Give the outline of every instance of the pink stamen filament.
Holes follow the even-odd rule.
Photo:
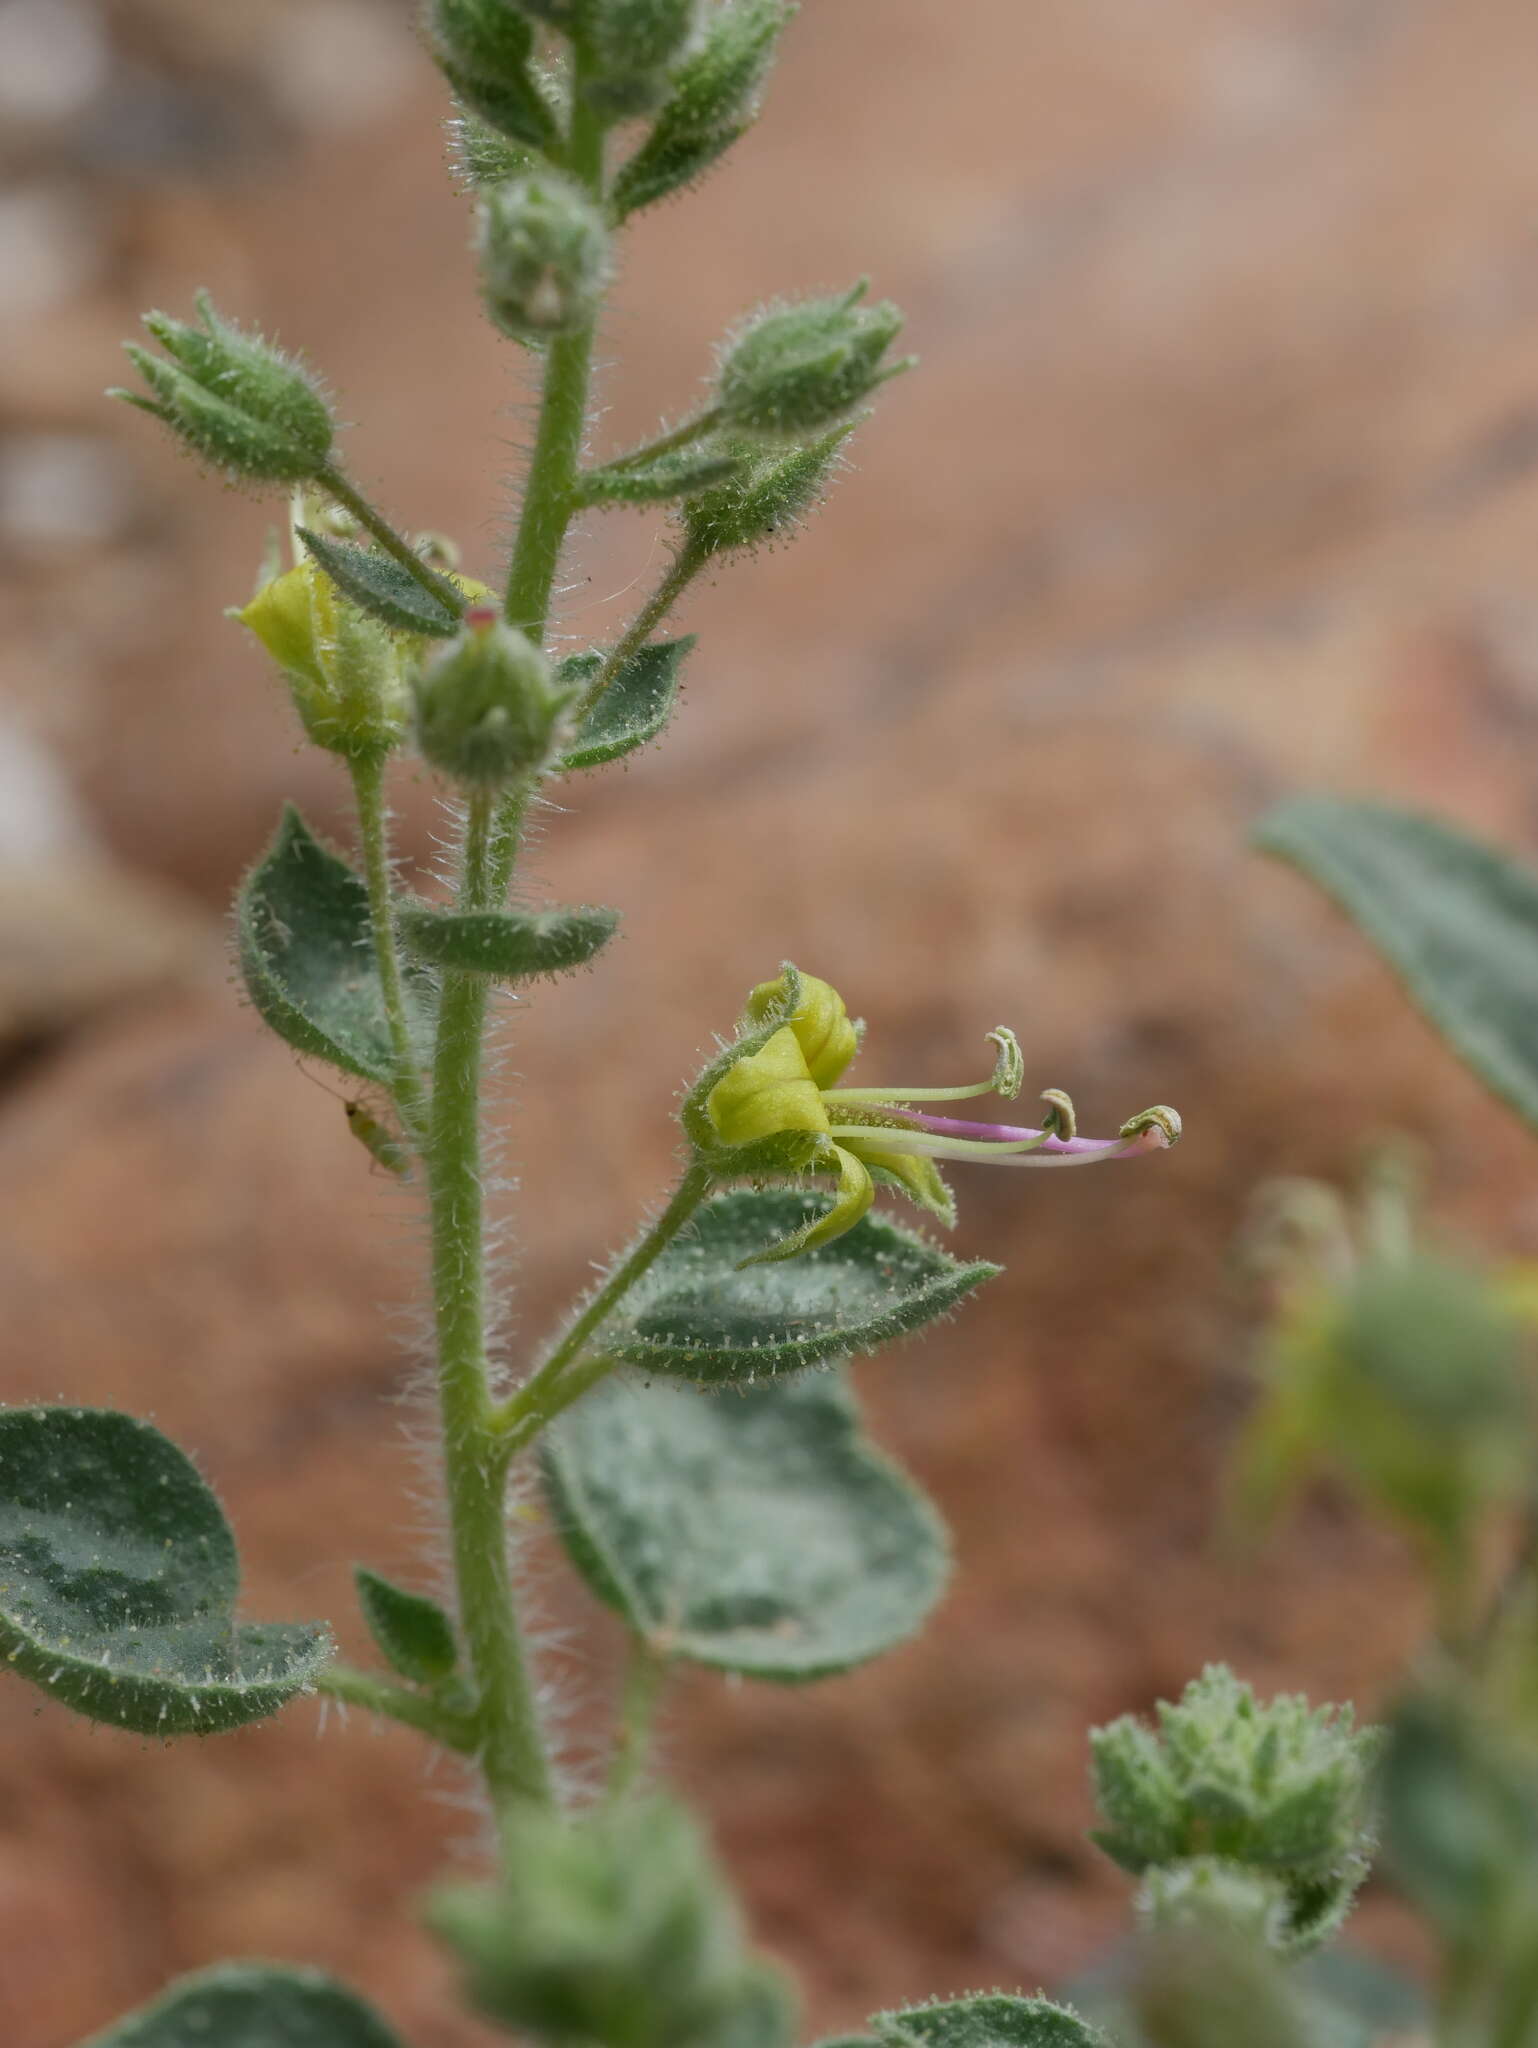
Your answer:
[[[1131,1136],[1111,1139],[1061,1138],[1047,1130],[974,1123],[894,1108],[889,1112],[912,1124],[912,1132],[872,1125],[837,1127],[829,1134],[835,1139],[873,1141],[888,1151],[909,1155],[1027,1167],[1085,1165],[1108,1159],[1167,1148],[1169,1137],[1157,1124]]]

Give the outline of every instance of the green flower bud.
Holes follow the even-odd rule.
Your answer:
[[[821,498],[838,464],[839,452],[853,427],[843,426],[808,445],[782,453],[767,453],[749,444],[733,444],[743,463],[734,476],[689,498],[679,511],[688,547],[705,556],[748,549],[789,535]]]
[[[408,704],[397,645],[387,629],[342,597],[329,577],[313,562],[307,560],[265,582],[250,603],[232,615],[255,634],[280,667],[305,731],[315,744],[347,758],[368,758],[389,752],[399,743],[405,728]]]
[[[418,744],[425,759],[458,782],[493,789],[544,767],[564,737],[564,717],[574,694],[554,681],[546,658],[524,635],[489,612],[478,609],[468,614],[462,633],[422,670],[414,682]]]
[[[592,104],[615,116],[631,116],[647,112],[661,104],[669,90],[671,67],[694,33],[699,11],[698,0],[590,0],[585,33],[590,71],[585,90]]]
[[[576,331],[589,323],[596,313],[611,272],[610,238],[601,214],[577,185],[555,173],[536,173],[499,185],[485,194],[480,209],[479,245],[484,295],[489,316],[502,331],[519,340],[539,340]]]
[[[671,1803],[640,1801],[580,1820],[533,1809],[521,1818],[501,1887],[455,1886],[441,1889],[429,1903],[429,1923],[462,1959],[472,2001],[497,2024],[553,2041],[586,2041],[604,2048],[706,2048],[739,2037],[772,2045],[788,2039],[790,2012],[778,1979],[747,1957],[730,1894],[691,1818]]]
[[[329,460],[334,431],[332,412],[314,380],[298,364],[259,337],[234,328],[218,317],[206,292],[197,296],[201,329],[153,312],[144,316],[144,324],[166,350],[170,361],[129,343],[124,348],[153,391],[153,399],[119,389],[110,393],[160,418],[189,448],[231,474],[269,483],[294,484],[313,478]]]
[[[462,103],[499,135],[537,151],[548,150],[560,137],[556,117],[533,64],[535,35],[526,16],[506,0],[433,0],[430,17],[432,55]]]
[[[812,432],[846,416],[882,382],[910,366],[908,360],[884,367],[881,360],[903,326],[903,316],[891,302],[861,305],[867,286],[864,280],[845,296],[821,298],[760,315],[725,349],[718,376],[719,407],[728,424],[743,431],[776,435],[797,435]]]
[[[750,126],[780,36],[793,11],[787,0],[729,0],[711,11],[700,37],[673,71],[670,94],[647,138],[621,167],[614,181],[613,204],[620,219],[701,177]]]
[[[1093,1732],[1091,1739],[1095,1793],[1107,1825],[1092,1838],[1122,1867],[1136,1874],[1208,1860],[1259,1872],[1283,1886],[1286,1910],[1272,1927],[1273,1945],[1282,1953],[1301,1953],[1335,1931],[1367,1869],[1373,1834],[1369,1777],[1379,1744],[1378,1730],[1355,1730],[1349,1707],[1312,1710],[1301,1696],[1280,1696],[1265,1706],[1223,1666],[1209,1666],[1174,1705],[1160,1702],[1158,1733],[1129,1716]],[[1165,1898],[1234,1894],[1240,1879],[1231,1871],[1160,1890]]]

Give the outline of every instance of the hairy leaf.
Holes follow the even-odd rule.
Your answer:
[[[328,537],[302,527],[297,530],[311,556],[347,599],[391,628],[428,637],[450,637],[459,629],[461,612],[446,601],[436,602],[408,571],[379,550]]]
[[[744,465],[740,452],[706,442],[670,451],[649,461],[628,464],[618,463],[586,472],[580,482],[584,501],[589,504],[644,505],[681,499],[727,480]]]
[[[628,755],[657,738],[667,726],[675,705],[683,661],[696,643],[693,635],[674,641],[647,645],[619,670],[583,721],[561,764],[565,773],[591,769]],[[568,657],[560,666],[560,677],[564,682],[586,684],[596,675],[603,658],[597,651]]]
[[[190,1975],[173,1984],[159,1999],[94,2038],[85,2048],[401,2048],[395,2033],[354,1994],[318,1971],[257,1963],[227,1963]]]
[[[392,1051],[383,995],[373,954],[367,889],[360,877],[312,835],[298,810],[288,805],[271,848],[247,877],[235,901],[239,964],[252,1002],[269,1026],[300,1052],[325,1059],[343,1071],[384,1084],[393,1076]],[[419,976],[407,988],[419,1011],[425,1011],[429,993]]]
[[[608,908],[589,906],[534,912],[455,912],[424,905],[404,909],[398,918],[402,937],[419,958],[438,967],[510,980],[567,972],[589,961],[615,933],[620,913]]]
[[[1538,874],[1432,818],[1383,806],[1325,796],[1290,800],[1263,820],[1255,836],[1260,848],[1286,859],[1316,881],[1348,913],[1396,970],[1414,1001],[1472,1071],[1532,1126],[1538,1127]]]
[[[942,1589],[948,1560],[943,1530],[930,1506],[898,1469],[862,1435],[855,1403],[841,1376],[824,1372],[727,1396],[615,1378],[588,1395],[553,1426],[544,1446],[545,1478],[568,1549],[591,1586],[659,1651],[723,1669],[781,1681],[806,1681],[865,1662],[915,1632]]]
[[[150,1735],[209,1734],[265,1717],[307,1684],[329,1654],[328,1631],[316,1624],[236,1624],[238,1569],[234,1540],[216,1498],[181,1452],[149,1425],[114,1411],[42,1407],[0,1411],[0,1656],[49,1695],[93,1719]]]
[[[1002,1994],[986,1994],[873,2016],[871,2024],[886,2048],[1105,2048],[1104,2036],[1069,2009],[1042,1998],[1024,1998]]]
[[[450,1675],[456,1667],[458,1654],[452,1625],[441,1607],[430,1598],[407,1591],[362,1566],[355,1568],[355,1585],[366,1622],[380,1650],[395,1671],[414,1683],[431,1684]]]
[[[693,1381],[746,1383],[844,1355],[866,1353],[947,1313],[973,1288],[1000,1270],[987,1262],[962,1263],[884,1216],[870,1215],[830,1244],[783,1262],[737,1270],[739,1261],[792,1232],[829,1205],[826,1195],[773,1187],[720,1194],[702,1208],[691,1231],[675,1242],[628,1295],[622,1319],[604,1330],[603,1347],[628,1362]]]

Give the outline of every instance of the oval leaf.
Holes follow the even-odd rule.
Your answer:
[[[625,756],[660,736],[674,710],[682,663],[695,644],[694,635],[644,647],[620,669],[583,721],[561,764],[564,773],[590,769]],[[580,683],[592,680],[603,658],[599,653],[586,653],[566,658],[559,670],[562,681]]]
[[[749,1382],[841,1356],[868,1352],[949,1312],[973,1288],[1001,1270],[985,1261],[964,1264],[884,1216],[870,1215],[834,1242],[783,1262],[736,1270],[739,1262],[824,1211],[832,1198],[792,1188],[731,1191],[704,1204],[691,1231],[674,1243],[629,1293],[622,1318],[604,1329],[603,1348],[631,1364],[701,1382]]]
[[[528,913],[506,912],[460,913],[423,905],[403,909],[398,919],[401,936],[419,958],[441,968],[488,975],[500,979],[520,979],[572,970],[590,960],[613,935],[619,922],[619,912],[604,907],[586,906]]]
[[[732,1399],[665,1384],[642,1388],[629,1378],[610,1379],[553,1425],[542,1453],[547,1486],[567,1549],[592,1588],[660,1653],[762,1678],[798,1682],[846,1669],[878,1655],[915,1632],[943,1588],[948,1552],[939,1518],[908,1480],[862,1435],[854,1402],[841,1377],[828,1372],[757,1388]]]
[[[1024,1998],[1002,1994],[987,1994],[876,2015],[870,2022],[886,2048],[1106,2048],[1105,2037],[1073,2011],[1043,1998]]]
[[[1416,1004],[1472,1071],[1534,1127],[1538,1129],[1538,874],[1432,818],[1383,806],[1313,795],[1288,802],[1263,820],[1254,837],[1259,847],[1294,864],[1332,896],[1394,967]]]
[[[346,598],[391,628],[425,637],[450,637],[459,630],[462,609],[446,600],[436,601],[403,566],[375,549],[327,537],[302,527],[296,529],[307,550]]]
[[[355,1568],[355,1585],[366,1622],[382,1654],[399,1674],[414,1683],[433,1684],[451,1675],[456,1667],[458,1654],[452,1626],[442,1608],[430,1598],[407,1591],[362,1566]]]
[[[386,1085],[393,1075],[393,1056],[383,994],[374,958],[367,889],[362,879],[315,838],[296,808],[289,805],[270,850],[247,877],[236,899],[237,956],[252,1004],[276,1033],[301,1052],[325,1059],[343,1071]],[[408,989],[419,1011],[426,1011],[427,987],[419,975]]]
[[[239,1575],[234,1542],[217,1500],[182,1453],[148,1424],[105,1409],[28,1408],[0,1412],[0,1656],[54,1698],[96,1720],[151,1735],[218,1732],[268,1715],[308,1683],[330,1653],[323,1625],[236,1625],[233,1614]]]
[[[173,1984],[160,1998],[93,2039],[85,2048],[401,2048],[396,2034],[354,1994],[320,1972],[261,1964],[229,1963],[196,1973]]]

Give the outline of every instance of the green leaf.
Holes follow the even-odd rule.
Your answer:
[[[658,737],[667,725],[675,705],[682,663],[695,644],[694,635],[643,647],[611,680],[597,704],[588,712],[562,762],[564,773],[594,768],[630,754]],[[579,683],[591,681],[604,657],[595,652],[568,657],[560,666],[560,680]]]
[[[943,1530],[928,1502],[862,1434],[854,1401],[841,1376],[824,1373],[760,1387],[730,1398],[675,1385],[609,1380],[571,1409],[549,1431],[542,1450],[546,1483],[567,1548],[590,1586],[660,1653],[762,1678],[797,1682],[848,1669],[890,1648],[916,1630],[943,1588],[948,1558]]]
[[[1318,883],[1348,913],[1397,971],[1411,997],[1475,1074],[1532,1126],[1538,1129],[1538,874],[1432,818],[1387,807],[1324,796],[1290,800],[1263,820],[1254,837],[1262,849],[1289,861]]]
[[[296,808],[287,805],[277,834],[264,859],[249,873],[235,901],[238,957],[246,987],[256,1009],[275,1032],[302,1053],[325,1059],[345,1072],[386,1085],[393,1076],[393,1057],[384,999],[373,955],[367,888],[361,878],[314,837]],[[430,997],[427,984],[417,975],[407,990],[424,1014]]]
[[[403,1589],[360,1565],[355,1568],[355,1584],[364,1617],[380,1651],[396,1672],[413,1683],[433,1684],[451,1675],[458,1664],[458,1652],[452,1625],[441,1607],[432,1599]]]
[[[1104,2036],[1073,2011],[1042,1998],[1023,1998],[1002,1994],[987,1994],[875,2015],[871,2023],[886,2048],[1106,2048]]]
[[[460,627],[461,611],[447,602],[437,602],[405,568],[378,550],[331,538],[301,527],[296,530],[310,554],[345,597],[389,627],[412,634],[433,637],[451,637]]]
[[[419,958],[441,968],[488,975],[498,979],[520,979],[569,971],[591,960],[615,933],[620,913],[604,907],[563,908],[540,912],[495,912],[461,913],[423,905],[404,909],[397,918],[402,938]]]
[[[949,1312],[971,1289],[1001,1270],[985,1262],[962,1263],[884,1216],[871,1214],[835,1241],[789,1261],[737,1270],[738,1262],[825,1210],[832,1198],[795,1189],[775,1188],[720,1194],[702,1207],[691,1230],[675,1242],[628,1294],[622,1318],[604,1328],[603,1347],[628,1363],[698,1382],[749,1382],[846,1355],[867,1353]]]
[[[216,1498],[184,1455],[149,1425],[114,1411],[39,1407],[0,1411],[0,1658],[59,1701],[96,1720],[153,1736],[214,1733],[265,1717],[306,1686],[330,1653],[328,1632],[318,1624],[235,1624],[239,1572],[234,1541]]]
[[[157,2000],[96,2037],[84,2048],[401,2048],[396,2034],[354,1994],[318,1971],[254,1963],[226,1963],[178,1980]]]

